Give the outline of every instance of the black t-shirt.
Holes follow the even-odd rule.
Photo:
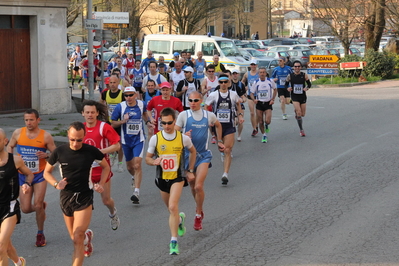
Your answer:
[[[240,97],[246,93],[245,87],[243,83],[240,81],[239,81],[236,83],[235,83],[232,81],[231,80],[232,86],[232,87],[228,88],[234,91],[236,91],[236,92]]]
[[[59,161],[61,169],[61,174],[62,178],[66,178],[68,183],[64,190],[72,192],[85,192],[90,190],[89,186],[90,172],[92,165],[94,161],[100,163],[104,156],[101,151],[97,148],[88,144],[83,143],[81,149],[77,150],[72,150],[69,145],[70,144],[65,144],[55,149],[52,153],[48,161],[51,165],[55,165]]]

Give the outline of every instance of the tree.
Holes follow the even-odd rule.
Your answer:
[[[227,1],[225,0],[216,1],[206,0],[167,0],[163,1],[163,6],[158,7],[159,11],[166,13],[169,16],[168,23],[171,30],[171,24],[175,24],[178,28],[180,34],[195,34],[199,32],[204,30],[206,23],[206,19],[215,15],[219,12],[222,7],[226,7]]]
[[[72,0],[68,8],[67,9],[67,28],[71,27],[79,16],[80,15],[82,14],[83,6],[83,0]],[[69,33],[67,36],[67,40],[69,43]],[[78,34],[83,34],[81,33],[80,33]]]
[[[366,19],[364,24],[365,26],[365,37],[366,49],[373,49],[374,51],[378,51],[381,38],[385,28],[385,10],[386,0],[372,0],[370,14]]]

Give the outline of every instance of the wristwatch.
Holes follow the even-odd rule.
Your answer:
[[[194,173],[194,170],[193,169],[189,169],[188,172],[190,173]]]

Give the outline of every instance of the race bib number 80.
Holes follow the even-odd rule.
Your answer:
[[[162,155],[161,166],[164,172],[172,172],[177,171],[178,167],[177,156],[176,154],[171,154],[169,155]]]

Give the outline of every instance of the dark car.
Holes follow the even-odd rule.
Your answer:
[[[273,38],[268,44],[268,46],[283,45],[295,45],[300,44],[298,40],[289,38]]]
[[[298,40],[300,44],[316,44],[316,42],[311,38],[305,37],[301,37],[296,39]]]

